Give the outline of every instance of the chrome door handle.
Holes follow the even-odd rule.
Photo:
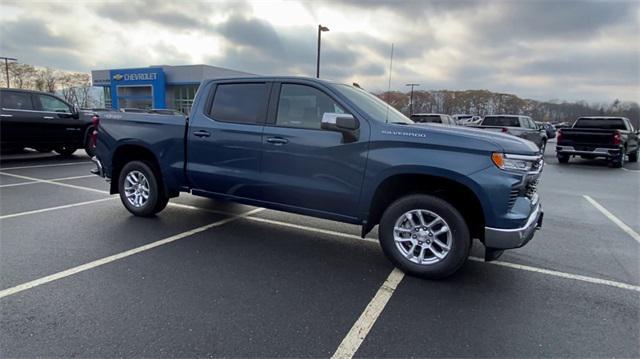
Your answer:
[[[43,116],[43,119],[49,119],[47,120],[51,119],[54,119],[54,117],[50,116]]]
[[[289,142],[287,139],[279,137],[270,137],[265,140],[269,143],[276,145],[283,145],[288,143]]]
[[[0,117],[10,118],[14,116],[13,115],[7,114],[0,114]]]

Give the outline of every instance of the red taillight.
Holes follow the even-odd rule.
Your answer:
[[[90,147],[95,148],[97,143],[97,139],[99,127],[99,116],[95,115],[91,119],[93,127],[93,130],[90,137]]]
[[[618,145],[620,145],[622,142],[621,134],[619,130],[616,130],[613,135],[613,144]]]
[[[501,129],[501,132],[506,133],[508,132],[508,128],[504,127]]]
[[[562,140],[563,135],[562,130],[558,130],[557,132],[556,141],[559,142]]]

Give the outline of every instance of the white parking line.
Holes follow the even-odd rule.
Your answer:
[[[18,183],[14,183],[10,184],[0,185],[0,188],[7,187],[19,186],[24,185],[39,183],[41,183],[41,180],[34,180],[32,181],[22,182]],[[95,175],[84,175],[80,176],[76,176],[59,178],[50,179],[47,181],[59,181],[77,179],[92,177],[95,177]]]
[[[103,258],[78,266],[47,276],[0,291],[0,299],[23,291],[76,274],[94,268],[155,248],[196,234],[207,230],[214,227],[220,226],[235,220],[264,210],[263,208],[257,208],[250,211],[240,214],[206,225],[154,242]]]
[[[335,352],[332,357],[337,359],[352,358],[366,337],[387,304],[397,287],[404,277],[404,273],[395,267],[385,281],[380,287],[365,309],[344,338]]]
[[[496,265],[516,269],[544,274],[561,278],[576,280],[594,284],[598,284],[640,292],[640,286],[614,281],[574,274],[557,271],[536,267],[523,265],[509,262],[497,261],[485,262],[483,258],[473,257],[469,257],[470,261],[481,262],[492,265]],[[268,219],[257,217],[245,217],[249,220],[308,231],[359,240],[363,240],[360,236],[354,235],[334,231],[299,225]],[[369,242],[378,243],[378,240],[371,238],[365,238],[364,240]]]
[[[41,209],[22,212],[0,216],[0,219],[4,219],[17,217],[21,216],[34,214],[52,211],[56,210],[69,208],[81,206],[111,200],[118,198],[119,197],[108,197],[106,198],[76,203],[65,205],[58,206],[45,208]]]
[[[79,189],[105,194],[110,194],[108,191],[100,190],[87,187],[74,185],[65,183],[56,182],[53,180],[48,180],[25,176],[8,173],[4,172],[0,172],[0,174],[13,177],[31,181],[43,183],[47,183],[70,188]]]
[[[588,195],[583,195],[584,198],[597,209],[602,213],[609,219],[639,243],[640,243],[640,235],[633,230],[633,229],[628,226],[596,201]]]
[[[36,165],[26,166],[12,167],[4,168],[0,168],[0,171],[11,170],[23,169],[36,168],[51,167],[66,166],[77,165],[88,164],[92,164],[92,162],[88,161],[82,161],[80,162],[66,163],[52,164]]]
[[[637,286],[625,283],[579,275],[567,273],[546,269],[523,265],[514,263],[499,261],[485,262],[494,265],[502,266],[511,268],[550,275],[557,277],[576,280],[596,284],[605,285],[618,288],[640,292],[640,286]],[[473,257],[469,257],[470,260],[478,262],[484,262],[484,258]]]

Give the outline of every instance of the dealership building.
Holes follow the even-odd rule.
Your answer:
[[[253,75],[244,72],[212,66],[202,65],[167,66],[163,65],[138,68],[92,70],[92,85],[103,89],[105,107],[117,109],[124,108],[163,108],[175,109],[188,114],[194,99],[197,88],[203,79],[239,77]]]

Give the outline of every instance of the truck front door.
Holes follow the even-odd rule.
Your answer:
[[[292,208],[301,208],[348,217],[355,216],[364,174],[368,147],[369,128],[367,123],[361,122],[360,137],[357,141],[345,143],[342,134],[321,129],[321,119],[324,113],[347,113],[346,108],[320,88],[311,83],[290,83],[274,84],[269,121],[265,127],[262,139],[263,152],[262,167],[262,178],[265,183],[263,194],[265,200]]]
[[[193,189],[236,197],[258,198],[260,193],[260,177],[261,137],[266,115],[270,84],[266,82],[241,82],[227,83],[224,82],[212,85],[208,101],[203,105],[203,109],[194,111],[188,127],[188,157],[187,172]]]

